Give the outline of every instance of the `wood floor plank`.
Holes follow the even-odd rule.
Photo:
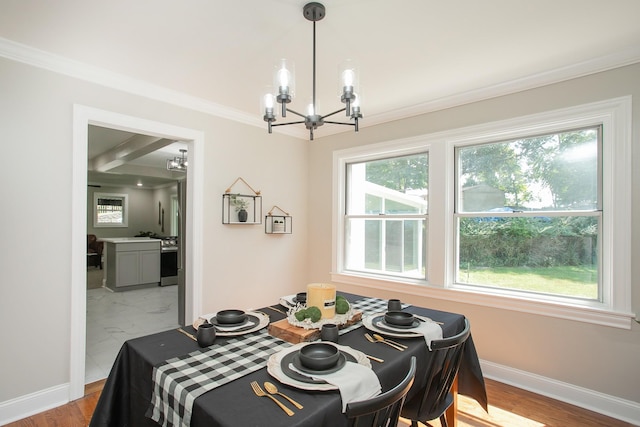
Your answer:
[[[616,419],[524,390],[491,380],[486,380],[486,385],[489,404],[489,413],[485,412],[477,402],[467,397],[458,395],[458,427],[604,427],[633,427],[633,425]],[[404,427],[412,425],[409,420],[401,420],[399,426]],[[441,427],[440,421],[436,420],[428,423],[434,427]],[[424,427],[425,423],[418,426]]]
[[[458,427],[627,427],[634,427],[631,424],[533,393],[491,380],[486,380],[486,385],[489,404],[489,413],[485,412],[476,401],[459,394],[458,407]],[[100,381],[86,386],[84,397],[57,408],[6,425],[6,427],[87,427],[105,381]],[[404,427],[411,425],[410,421],[402,419],[399,426]],[[437,420],[429,423],[434,427],[442,427]]]

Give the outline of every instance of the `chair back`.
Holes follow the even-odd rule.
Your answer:
[[[402,416],[411,420],[425,422],[441,417],[453,401],[450,390],[460,366],[466,342],[470,334],[470,322],[465,318],[465,326],[462,332],[454,336],[440,340],[432,340],[431,345],[431,354],[427,364],[424,377],[416,380],[421,388],[419,392],[406,403],[402,412]]]
[[[96,254],[102,255],[103,251],[103,242],[98,242],[97,240],[97,236],[93,234],[87,234],[87,253],[98,253]]]
[[[399,418],[401,409],[407,395],[414,381],[416,370],[416,358],[412,355],[408,373],[400,383],[390,390],[371,399],[357,402],[348,403],[346,409],[346,414],[349,419],[351,427],[379,427],[396,426]]]

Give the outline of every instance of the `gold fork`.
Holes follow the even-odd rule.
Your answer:
[[[287,415],[292,416],[294,415],[294,412],[271,395],[266,393],[255,380],[250,384],[255,394],[260,397],[267,397],[274,401]]]

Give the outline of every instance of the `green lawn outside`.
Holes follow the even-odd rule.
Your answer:
[[[594,299],[598,299],[597,272],[596,267],[574,266],[559,266],[553,267],[528,268],[524,267],[501,267],[460,269],[457,280],[462,283],[484,285],[558,295]]]

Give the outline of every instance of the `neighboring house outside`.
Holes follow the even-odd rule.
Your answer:
[[[484,183],[481,184],[463,188],[462,192],[460,212],[471,212],[488,211],[492,209],[504,207],[505,203],[505,192]]]

